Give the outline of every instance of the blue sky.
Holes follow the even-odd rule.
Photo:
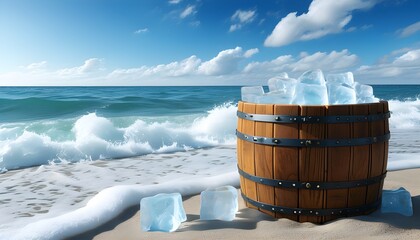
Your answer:
[[[352,71],[357,81],[372,84],[407,83],[420,84],[420,1],[416,0],[197,0],[142,0],[136,1],[118,0],[0,0],[0,85],[209,85],[245,85],[264,84],[270,78],[284,72],[295,78],[305,71],[320,68],[327,74],[331,73]]]

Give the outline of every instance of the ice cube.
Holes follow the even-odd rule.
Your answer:
[[[298,83],[296,86],[295,94],[292,101],[293,104],[306,105],[327,105],[328,103],[328,96],[327,89],[326,85],[318,85],[312,84]]]
[[[328,81],[327,85],[328,93],[328,100],[330,105],[339,104],[356,104],[356,93],[354,89],[350,86],[346,84],[340,83],[339,84],[333,83],[329,83]]]
[[[235,217],[235,215],[238,210],[238,200],[237,189],[231,186],[217,187],[219,188],[208,189],[202,192],[201,193],[201,197],[200,220],[215,220],[232,221]]]
[[[405,216],[412,216],[413,214],[413,210],[411,196],[409,192],[405,189],[405,188],[401,187],[399,189],[391,190],[383,190],[382,195],[382,201],[381,212],[384,213],[397,213],[401,214]]]
[[[363,98],[358,98],[357,101],[357,103],[376,103],[380,101],[379,98],[373,97],[361,97]]]
[[[150,197],[146,197],[141,200],[140,205],[140,215],[141,229],[144,231],[153,231],[172,232],[177,230],[181,223],[187,220],[185,211],[183,207],[182,200],[180,193],[171,193],[169,194],[158,194],[154,196]]]
[[[356,92],[356,97],[359,98],[374,97],[373,93],[373,89],[372,86],[358,83],[357,82],[353,85]]]
[[[264,93],[263,87],[261,86],[247,86],[241,88],[241,97],[242,101],[251,102],[256,102],[256,98],[263,95]]]
[[[279,77],[275,77],[268,80],[268,82],[269,92],[283,92],[286,94],[293,96],[295,91],[297,80],[292,78],[285,78]]]
[[[325,79],[323,74],[321,70],[320,69],[316,69],[318,70],[307,71],[302,74],[298,79],[298,80],[300,83],[318,85],[325,86]]]
[[[372,86],[368,85],[362,84],[355,82],[353,86],[356,92],[356,95],[357,103],[370,103],[379,102],[379,99],[374,96]]]
[[[353,86],[354,84],[354,78],[352,72],[345,72],[347,73],[332,74],[328,74],[326,78],[327,84],[345,84],[349,86]]]
[[[274,92],[269,92],[265,94],[262,96],[256,98],[256,103],[263,104],[291,104],[293,97],[294,96],[289,94],[282,92],[284,91],[272,91]]]

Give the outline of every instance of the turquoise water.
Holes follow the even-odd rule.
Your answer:
[[[130,116],[167,116],[202,113],[213,108],[215,106],[227,102],[237,102],[240,97],[240,87],[4,87],[0,89],[0,122],[8,122],[27,121],[43,119],[55,119],[76,117],[88,113],[95,112],[99,115],[107,117]]]
[[[193,114],[201,114],[216,106],[228,102],[237,102],[240,98],[240,87],[236,86],[226,87],[221,87],[4,87],[0,88],[0,122],[11,122],[28,121],[44,119],[57,119],[78,117],[87,113],[95,112],[101,116],[107,117],[130,116],[167,116]],[[420,85],[376,85],[374,89],[375,96],[385,100],[398,100],[417,99],[420,94]]]
[[[235,145],[236,111],[236,104],[240,98],[240,86],[235,86],[216,87],[4,87],[0,88],[0,169],[7,170],[58,162],[77,162],[85,160],[111,159],[166,152],[172,152],[224,145]],[[420,85],[379,85],[374,87],[375,96],[388,101],[393,114],[390,124],[395,129],[418,129],[420,125]]]

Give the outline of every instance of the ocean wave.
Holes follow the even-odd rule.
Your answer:
[[[390,120],[390,126],[391,130],[394,129],[418,129],[420,126],[420,99],[419,98],[415,99],[409,99],[405,101],[395,100],[389,100],[389,108],[392,113]]]
[[[127,127],[118,127],[110,119],[99,116],[95,113],[90,113],[82,116],[75,121],[71,130],[59,133],[73,136],[67,140],[55,140],[67,138],[52,137],[51,129],[55,127],[53,123],[50,128],[39,131],[30,131],[28,125],[11,126],[6,125],[0,126],[0,169],[8,170],[57,162],[76,162],[85,160],[114,159],[156,153],[172,152],[235,143],[236,113],[236,106],[230,102],[211,109],[205,116],[198,117],[194,121],[180,123],[167,120],[163,122],[148,122],[138,119]]]
[[[87,160],[108,159],[114,159],[156,153],[174,152],[226,144],[235,144],[236,114],[237,106],[232,103],[226,103],[215,107],[203,115],[196,117],[163,118],[166,120],[153,121],[153,118],[142,119],[138,118],[126,126],[118,126],[117,120],[100,116],[95,113],[86,114],[75,120],[59,120],[41,124],[30,124],[0,125],[0,169],[7,170],[58,162],[75,162]],[[404,101],[396,100],[389,100],[390,110],[392,114],[390,120],[390,131],[416,129],[420,127],[420,99]]]

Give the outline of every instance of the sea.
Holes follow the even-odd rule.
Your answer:
[[[235,134],[237,103],[240,99],[240,86],[184,87],[0,87],[0,239],[64,239],[98,226],[114,218],[128,207],[138,205],[142,197],[164,192],[179,192],[184,195],[197,194],[209,187],[224,185],[240,186],[236,165],[236,138]],[[388,171],[420,167],[420,85],[374,85],[375,97],[388,101],[391,113],[390,124],[391,138],[389,148]]]

